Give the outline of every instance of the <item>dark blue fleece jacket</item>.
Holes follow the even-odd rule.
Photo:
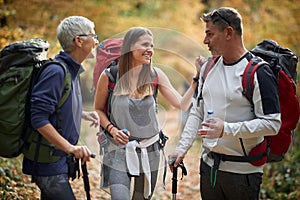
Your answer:
[[[49,123],[50,123],[57,129],[57,114],[54,114],[55,108],[61,97],[65,73],[62,67],[56,64],[50,64],[42,73],[37,83],[33,88],[31,103],[31,123],[33,128],[37,129]],[[66,52],[62,51],[54,59],[62,60],[67,66],[71,75],[72,81],[72,87],[71,92],[65,103],[61,106],[62,118],[61,124],[62,132],[62,136],[72,144],[74,145],[78,142],[80,131],[80,126],[82,111],[82,101],[80,85],[80,73],[84,71],[83,66],[75,61]],[[68,167],[66,161],[66,155],[57,162],[53,163],[38,163],[35,167],[35,175],[40,176],[49,176],[61,174],[68,172]],[[23,173],[33,175],[33,162],[25,158],[23,160]]]

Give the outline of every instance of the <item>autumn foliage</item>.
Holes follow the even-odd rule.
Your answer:
[[[0,49],[13,42],[35,37],[39,37],[48,40],[51,45],[49,52],[50,57],[56,54],[60,48],[56,38],[56,27],[63,18],[72,15],[82,15],[89,18],[95,22],[97,32],[100,40],[115,36],[122,36],[126,30],[133,26],[143,26],[153,28],[155,37],[154,41],[156,47],[154,61],[164,66],[166,71],[172,69],[177,73],[170,72],[171,83],[178,86],[178,73],[182,77],[181,81],[184,81],[191,71],[195,70],[193,66],[195,56],[199,54],[209,56],[208,48],[203,45],[204,31],[204,25],[199,18],[203,13],[222,6],[236,7],[243,17],[244,25],[244,37],[246,48],[251,49],[259,42],[264,39],[272,39],[278,42],[281,46],[289,48],[299,56],[300,52],[300,4],[298,0],[279,1],[273,0],[198,0],[133,0],[129,1],[117,0],[59,0],[28,0],[24,1],[18,0],[0,0]],[[295,135],[293,148],[285,161],[278,164],[266,165],[264,180],[262,187],[262,198],[281,199],[300,199],[300,181],[299,166],[300,160],[299,138],[300,126]],[[12,161],[6,161],[0,158],[0,183],[1,191],[0,196],[4,199],[9,198],[9,194],[14,192],[14,186],[24,187],[18,174],[19,168],[11,167],[17,165]],[[91,78],[94,61],[89,61],[86,66],[89,71],[83,77],[82,84],[84,88],[83,95],[87,100],[92,101],[92,96],[89,92],[92,82]],[[20,190],[17,196],[21,196],[25,199],[29,198],[25,190]],[[300,85],[298,84],[297,93],[300,97]],[[34,191],[29,183],[26,187]],[[298,63],[298,72],[300,68]]]

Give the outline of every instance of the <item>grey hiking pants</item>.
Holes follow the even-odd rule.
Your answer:
[[[67,174],[60,174],[62,175],[48,176],[36,176],[34,177],[34,181],[37,185],[41,191],[41,200],[75,200],[75,197],[70,184],[69,182],[69,178]]]

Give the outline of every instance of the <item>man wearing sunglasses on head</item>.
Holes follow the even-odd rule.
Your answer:
[[[263,166],[256,166],[248,162],[240,160],[228,160],[228,158],[246,157],[251,149],[259,144],[264,140],[264,136],[277,134],[281,124],[278,94],[277,87],[277,82],[270,68],[266,66],[262,66],[254,73],[254,80],[253,105],[243,96],[242,77],[244,71],[249,61],[254,56],[244,47],[243,36],[242,19],[239,13],[233,8],[223,7],[203,15],[202,20],[206,23],[204,44],[206,44],[213,55],[220,55],[205,78],[204,75],[206,67],[202,66],[200,74],[199,87],[201,97],[198,104],[194,104],[188,119],[180,140],[174,153],[168,157],[175,159],[176,157],[175,166],[179,164],[183,159],[188,150],[192,145],[197,136],[202,137],[203,143],[203,149],[200,164],[200,187],[201,195],[203,200],[245,199],[253,200],[258,200],[263,171]],[[207,122],[207,114],[209,110],[214,110],[213,122]]]

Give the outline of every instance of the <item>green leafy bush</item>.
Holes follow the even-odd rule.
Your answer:
[[[300,136],[299,137],[300,129],[300,125],[295,132],[293,139],[293,143],[288,152],[284,160],[278,163],[267,164],[264,169],[264,176],[261,191],[261,199],[287,200],[295,200],[300,199],[300,165],[299,167],[300,159],[300,140],[299,142]]]

